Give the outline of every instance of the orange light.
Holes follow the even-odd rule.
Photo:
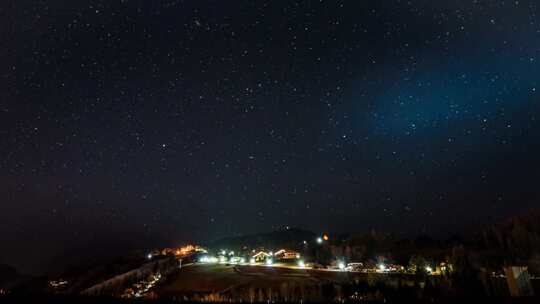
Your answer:
[[[328,241],[329,238],[328,235],[324,234],[323,236],[323,240],[326,241]]]

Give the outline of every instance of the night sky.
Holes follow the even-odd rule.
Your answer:
[[[0,245],[0,261],[30,271],[73,248],[114,245],[139,248],[206,241],[225,236],[275,230],[287,226],[333,232],[377,230],[412,235],[423,233],[442,236],[523,212],[540,204],[540,3],[536,1],[394,1],[51,1],[19,0],[0,3],[0,84]]]

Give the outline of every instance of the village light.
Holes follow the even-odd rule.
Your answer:
[[[298,261],[298,265],[300,268],[304,268],[305,266],[305,262],[303,260],[299,260],[301,261]]]
[[[147,255],[148,260],[149,259],[153,259],[151,258],[153,257],[151,253]]]
[[[271,259],[267,259],[266,261],[266,265],[272,265],[273,264],[273,260]]]
[[[316,240],[316,241],[318,244],[322,244],[323,243],[323,239],[320,237],[319,236]]]
[[[338,264],[338,268],[341,270],[345,270],[346,266],[344,262],[339,262]]]
[[[378,266],[380,271],[384,271],[382,272],[386,271],[386,266],[383,264],[379,264],[379,266]]]
[[[245,258],[241,258],[240,261],[240,263],[244,264],[245,262]]]
[[[255,258],[251,258],[250,260],[250,264],[255,264],[256,262]]]
[[[425,268],[428,273],[431,273],[432,272],[432,268],[430,266],[426,266],[426,268]]]

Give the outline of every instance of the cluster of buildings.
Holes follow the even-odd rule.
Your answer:
[[[50,280],[48,283],[50,288],[55,291],[61,290],[68,286],[69,281],[63,279],[59,279],[57,280]]]
[[[419,270],[415,267],[411,268],[396,264],[377,263],[369,262],[357,262],[353,263],[348,263],[344,270],[356,272],[375,273],[415,273]],[[424,266],[424,272],[430,275],[440,275],[445,274],[451,272],[452,265],[448,264],[444,262],[442,262],[435,266]]]
[[[373,260],[358,262],[347,262],[348,258],[338,258],[353,255],[346,252],[336,250],[335,246],[328,245],[329,239],[328,235],[324,234],[315,239],[314,243],[316,247],[329,249],[331,255],[334,259],[329,266],[321,265],[317,260],[317,255],[302,256],[301,252],[287,248],[282,248],[276,251],[268,250],[263,247],[252,249],[245,247],[238,251],[223,249],[211,252],[205,248],[195,245],[188,245],[176,248],[166,248],[154,251],[148,255],[149,260],[154,256],[174,256],[183,260],[209,264],[239,264],[254,265],[258,264],[280,266],[284,267],[329,270],[374,273],[416,273],[421,266],[420,270],[430,275],[440,275],[448,273],[452,271],[452,265],[442,262],[438,264],[413,266],[410,265],[406,266],[385,262],[378,262]],[[308,242],[303,241],[303,245],[304,249],[308,248]]]
[[[122,298],[138,298],[142,297],[153,287],[160,281],[162,277],[161,273],[157,272],[159,273],[152,274],[146,279],[133,284],[133,285],[125,290],[121,295]]]
[[[199,258],[199,262],[206,263],[212,263],[245,264],[258,264],[263,263],[269,265],[271,265],[277,262],[286,263],[301,262],[301,256],[299,252],[288,249],[281,249],[277,251],[267,251],[260,249],[256,250],[252,250],[248,252],[238,252],[225,250],[221,250],[215,255],[204,255]]]
[[[157,249],[152,251],[153,252],[149,253],[147,257],[150,259],[153,257],[158,256],[171,256],[182,257],[197,253],[207,253],[206,249],[202,247],[197,245],[193,245],[189,244],[182,247],[170,248]]]
[[[267,252],[263,250],[253,250],[251,257],[255,262],[263,262],[270,259],[277,261],[292,261],[300,259],[301,257],[300,253],[296,251],[287,249],[281,249],[275,252],[269,251]]]

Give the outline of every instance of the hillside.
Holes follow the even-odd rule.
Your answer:
[[[239,250],[245,247],[250,248],[256,248],[260,247],[271,248],[282,248],[282,247],[295,249],[301,247],[304,241],[311,241],[316,238],[316,234],[309,231],[296,228],[292,228],[279,231],[257,234],[253,234],[235,237],[229,237],[217,240],[209,243],[208,247],[212,249],[218,250],[223,248]]]

